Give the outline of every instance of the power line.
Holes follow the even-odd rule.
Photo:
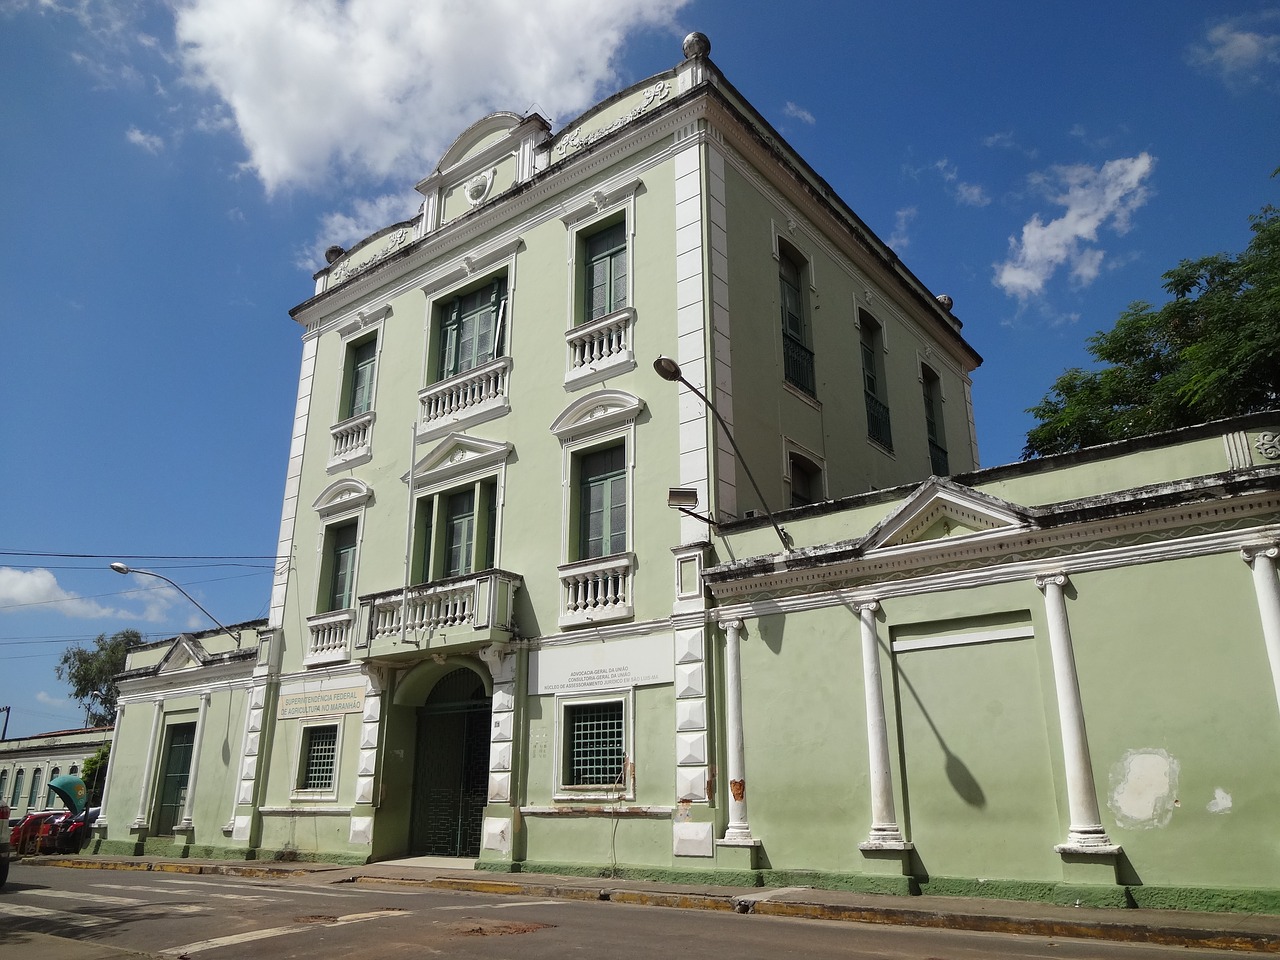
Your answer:
[[[73,559],[162,560],[275,560],[281,559],[276,555],[175,555],[143,554],[139,555],[75,553],[0,549],[0,556],[52,557]]]

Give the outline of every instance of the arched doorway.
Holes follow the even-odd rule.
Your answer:
[[[459,857],[479,857],[483,814],[487,799],[490,723],[492,698],[486,695],[485,682],[476,672],[464,667],[443,676],[435,685],[418,715],[409,844],[412,855]]]

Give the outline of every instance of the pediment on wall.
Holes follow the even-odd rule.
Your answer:
[[[864,551],[904,546],[947,538],[981,534],[1000,529],[1023,529],[1036,524],[1039,511],[975,491],[945,478],[934,477],[922,484],[893,511],[868,532],[861,545]]]

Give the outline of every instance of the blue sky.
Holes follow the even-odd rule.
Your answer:
[[[155,640],[211,624],[162,582],[110,573],[111,558],[169,575],[227,624],[266,615],[300,350],[300,332],[286,312],[308,296],[325,246],[349,243],[417,208],[413,186],[468,123],[493,110],[537,110],[561,124],[604,95],[675,64],[685,32],[709,34],[713,61],[934,292],[951,294],[966,335],[987,361],[973,377],[982,464],[1018,459],[1032,406],[1065,367],[1086,362],[1084,342],[1134,300],[1163,301],[1160,275],[1183,258],[1245,248],[1249,217],[1280,192],[1280,2],[1186,2],[789,3],[754,0],[475,0],[466,6],[437,0],[0,0],[0,158],[2,360],[0,437],[6,489],[0,515],[0,706],[10,705],[9,737],[79,725],[84,716],[52,671],[66,645],[132,627]]]

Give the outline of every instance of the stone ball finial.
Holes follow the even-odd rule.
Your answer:
[[[946,294],[941,294],[935,297],[937,301],[945,311],[951,312],[954,304],[953,298]]]
[[[324,255],[327,264],[332,264],[345,254],[346,252],[342,246],[334,244],[328,247],[325,251]]]
[[[685,58],[704,57],[709,55],[711,47],[710,39],[704,34],[696,31],[687,35],[683,42],[682,48]]]

